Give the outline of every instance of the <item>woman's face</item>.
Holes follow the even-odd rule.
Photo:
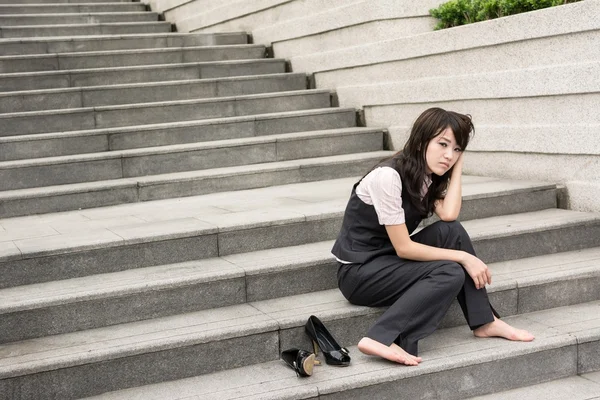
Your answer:
[[[428,175],[432,173],[441,176],[452,168],[462,153],[462,149],[458,146],[452,129],[447,128],[431,140],[427,146],[425,158],[426,158],[426,171]]]

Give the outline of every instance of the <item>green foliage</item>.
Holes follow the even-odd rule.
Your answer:
[[[430,14],[439,20],[435,28],[437,30],[501,17],[535,10],[575,2],[582,0],[451,0],[441,5],[436,9],[431,9]]]

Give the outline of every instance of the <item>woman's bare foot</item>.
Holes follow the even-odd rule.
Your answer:
[[[410,365],[412,366],[417,365],[422,361],[421,357],[414,356],[408,353],[399,346],[395,344],[388,346],[367,337],[363,337],[358,343],[358,347],[361,352],[368,355],[376,355],[391,361],[406,365]]]
[[[492,322],[484,325],[473,331],[474,335],[478,337],[500,337],[514,341],[523,341],[528,342],[534,340],[534,336],[532,334],[525,330],[514,328],[503,321],[494,317],[496,319]]]

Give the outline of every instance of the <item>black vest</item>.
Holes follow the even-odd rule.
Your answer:
[[[353,263],[363,264],[379,256],[397,253],[390,240],[384,225],[380,225],[374,206],[364,203],[356,194],[356,188],[363,178],[353,186],[350,199],[346,208],[340,233],[332,249],[332,254],[341,260]],[[415,230],[422,220],[421,214],[413,205],[402,181],[402,205],[405,215],[405,223],[410,234]],[[392,167],[396,160],[392,159],[379,164],[378,167],[387,166]]]

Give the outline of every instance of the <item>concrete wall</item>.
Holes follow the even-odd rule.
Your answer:
[[[427,13],[442,0],[429,0],[418,2],[391,0],[293,0],[229,1],[225,4],[207,0],[196,0],[173,8],[172,4],[181,0],[154,0],[160,3],[170,2],[172,8],[164,14],[181,30],[195,32],[249,31],[257,43],[272,45],[275,57],[289,58],[294,71],[312,73],[317,87],[336,90],[340,105],[364,109],[367,126],[386,126],[390,132],[390,142],[395,149],[402,146],[409,126],[421,111],[434,105],[472,114],[478,132],[469,150],[466,167],[467,173],[531,180],[545,180],[565,184],[569,208],[600,212],[600,142],[599,137],[600,81],[600,0],[587,0],[577,3],[441,31],[431,32],[434,21]],[[185,7],[188,11],[183,19],[176,11]]]

